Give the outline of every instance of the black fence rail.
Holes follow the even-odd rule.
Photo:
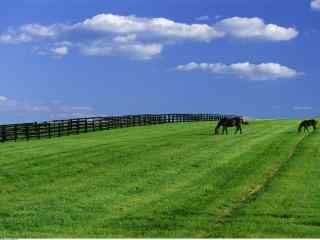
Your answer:
[[[143,115],[131,115],[123,116],[103,117],[81,118],[62,120],[56,120],[45,122],[40,122],[4,125],[0,125],[0,142],[23,140],[47,138],[58,137],[67,135],[85,133],[89,132],[119,128],[157,124],[202,121],[216,121],[229,115],[215,114],[145,114]]]

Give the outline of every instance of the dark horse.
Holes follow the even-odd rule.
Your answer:
[[[315,119],[311,119],[309,120],[303,120],[299,125],[298,131],[301,132],[301,131],[303,127],[305,133],[306,131],[309,132],[309,131],[308,127],[311,126],[313,127],[313,130],[316,130],[317,121]]]
[[[227,127],[236,127],[236,129],[235,133],[236,135],[239,130],[241,135],[242,133],[241,123],[242,124],[248,124],[247,120],[246,122],[242,117],[234,117],[230,118],[230,117],[228,118],[223,118],[220,120],[219,121],[215,129],[215,134],[216,136],[219,132],[219,128],[222,126],[223,127],[222,134],[226,133],[227,135],[228,133]]]

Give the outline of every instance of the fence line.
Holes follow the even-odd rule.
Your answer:
[[[187,122],[200,121],[216,121],[228,115],[216,114],[146,114],[142,115],[131,115],[121,116],[103,117],[81,118],[62,120],[56,120],[45,122],[40,122],[4,125],[0,125],[0,142],[15,141],[22,139],[28,140],[32,139],[36,139],[56,137],[60,137],[66,135],[77,134],[118,128],[149,125],[156,124]]]

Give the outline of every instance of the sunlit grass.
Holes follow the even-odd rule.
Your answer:
[[[147,126],[113,130],[52,139],[0,144],[0,237],[210,237],[239,236],[319,236],[317,224],[320,220],[318,181],[320,175],[319,166],[318,133],[303,138],[303,134],[297,134],[297,121],[291,120],[281,121],[258,121],[244,127],[243,135],[213,136],[213,123],[195,123]],[[288,162],[288,155],[294,150],[292,158]],[[279,169],[279,173],[274,176],[270,173]]]

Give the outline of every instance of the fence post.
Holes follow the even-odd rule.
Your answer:
[[[124,126],[123,121],[124,117],[120,116],[118,118],[120,126],[120,128],[123,128]]]
[[[116,127],[114,127],[115,123],[115,119],[116,118],[112,117],[110,119],[109,125],[109,129],[112,129]]]
[[[99,127],[100,132],[102,129],[102,122],[101,118],[98,119]]]
[[[72,119],[68,120],[68,130],[67,134],[70,135],[72,130],[72,120],[70,120]]]
[[[46,123],[48,124],[48,137],[51,138],[51,123],[50,122]]]
[[[25,129],[26,139],[29,140],[30,140],[29,129],[29,125],[27,124],[25,124]]]
[[[80,132],[80,120],[78,117],[77,122],[77,128],[76,131],[78,135]]]
[[[95,131],[96,131],[95,124],[95,119],[90,120],[92,121],[92,130]]]
[[[85,131],[87,134],[88,130],[88,121],[86,117],[85,119]]]
[[[58,137],[61,137],[61,122],[58,122]]]
[[[15,123],[14,128],[14,139],[16,142],[18,137],[17,134],[17,126]]]
[[[39,140],[41,137],[41,131],[40,127],[41,125],[37,123],[36,125],[37,131],[37,136]]]
[[[1,127],[1,142],[5,142],[6,140],[6,127],[7,126],[3,125]]]

